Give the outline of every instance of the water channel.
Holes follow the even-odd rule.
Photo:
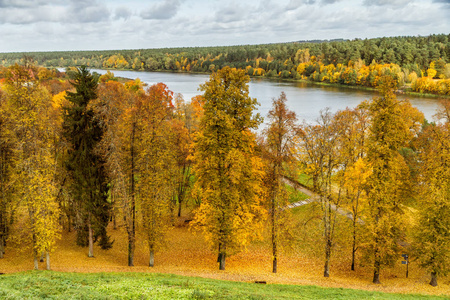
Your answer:
[[[333,112],[343,109],[347,107],[352,108],[356,107],[359,103],[377,96],[376,92],[365,91],[345,88],[315,85],[311,83],[299,82],[286,82],[255,78],[250,81],[249,88],[250,96],[256,98],[260,104],[258,111],[264,118],[271,108],[272,99],[280,96],[281,92],[285,92],[288,100],[287,104],[290,109],[296,112],[299,121],[313,122],[318,118],[320,111],[328,107]],[[120,71],[114,70],[115,76],[133,79],[138,78],[142,81],[150,85],[160,82],[165,83],[172,92],[182,94],[185,100],[189,100],[194,96],[202,93],[198,89],[200,85],[209,79],[208,75],[198,74],[155,72]],[[431,121],[438,107],[439,100],[435,98],[430,98],[399,95],[398,99],[409,99],[412,105],[416,107],[424,113],[426,119]],[[101,74],[107,73],[105,70],[92,69]]]

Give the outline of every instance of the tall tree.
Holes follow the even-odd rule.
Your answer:
[[[336,227],[337,213],[339,207],[342,201],[341,184],[338,184],[338,190],[335,189],[333,177],[340,169],[342,165],[342,159],[339,140],[340,132],[340,127],[334,116],[328,110],[322,111],[317,124],[304,124],[299,134],[301,141],[301,160],[304,164],[306,168],[305,173],[309,175],[312,179],[313,191],[319,195],[319,201],[322,214],[323,237],[325,258],[324,269],[324,277],[329,277],[330,269],[330,261],[334,240],[334,235]]]
[[[260,189],[262,177],[262,160],[254,155],[255,138],[250,129],[256,129],[260,121],[258,116],[254,116],[253,112],[257,104],[256,99],[250,98],[248,94],[248,85],[249,79],[244,70],[238,70],[226,67],[210,75],[210,80],[200,87],[204,91],[203,112],[199,131],[195,137],[193,158],[195,163],[194,169],[197,179],[195,186],[196,192],[202,203],[196,213],[194,224],[203,230],[212,247],[218,250],[219,269],[224,270],[227,256],[238,250],[261,232],[261,221],[260,216],[263,212],[260,203]]]
[[[128,265],[133,267],[136,236],[136,180],[137,170],[136,166],[137,154],[137,137],[139,133],[137,131],[137,120],[139,113],[136,106],[137,100],[140,94],[144,92],[142,89],[128,89],[121,83],[114,81],[109,81],[99,86],[99,96],[95,108],[102,120],[101,124],[104,130],[104,134],[101,142],[99,145],[100,151],[105,159],[106,167],[111,183],[111,198],[115,209],[122,208],[124,221],[128,236]],[[116,221],[117,211],[114,215],[114,222]]]
[[[161,247],[164,242],[164,238],[170,222],[170,208],[172,197],[174,193],[176,173],[176,162],[174,140],[171,124],[173,107],[172,100],[173,93],[163,83],[158,83],[148,88],[145,94],[140,97],[136,107],[140,114],[137,125],[140,131],[137,156],[137,163],[139,166],[139,182],[136,184],[139,191],[139,197],[140,207],[142,211],[142,218],[144,234],[149,247],[149,266],[154,267],[154,253]]]
[[[278,254],[282,237],[287,233],[289,228],[286,224],[290,216],[290,210],[285,209],[287,202],[287,193],[286,188],[282,180],[284,173],[283,165],[294,161],[295,139],[297,131],[296,124],[297,119],[295,112],[289,110],[286,104],[287,98],[283,91],[279,98],[272,101],[272,110],[269,111],[268,116],[269,122],[268,126],[264,131],[265,140],[262,146],[264,157],[267,165],[266,178],[268,205],[268,209],[270,217],[271,237],[273,264],[272,269],[273,273],[277,273],[277,268]]]
[[[12,112],[8,104],[6,93],[3,93],[0,88],[0,258],[2,258],[5,252],[6,242],[9,232],[11,213],[13,198],[13,186],[12,184],[13,180],[14,160],[15,138],[13,130],[13,124],[11,114]]]
[[[106,230],[109,220],[111,204],[108,200],[108,179],[104,165],[104,159],[95,150],[103,135],[103,130],[90,102],[97,98],[97,78],[89,72],[86,67],[82,66],[75,71],[71,82],[76,91],[67,93],[66,99],[71,103],[64,108],[65,112],[64,116],[63,133],[66,140],[70,145],[67,154],[66,167],[72,177],[71,192],[76,213],[76,221],[78,225],[77,234],[77,244],[89,247],[88,257],[93,257],[93,249],[94,239],[100,237],[99,245],[105,249],[111,248],[112,244]]]
[[[180,94],[175,99],[175,111],[173,125],[172,125],[175,141],[175,150],[178,169],[176,184],[176,199],[178,202],[178,217],[181,216],[182,205],[185,201],[187,192],[191,185],[192,172],[191,171],[192,162],[189,157],[190,152],[190,148],[192,144],[192,137],[194,129],[193,124],[195,117],[191,103],[186,103]]]
[[[431,273],[431,278],[430,285],[434,286],[438,286],[437,277],[447,274],[450,269],[450,257],[449,253],[450,245],[450,132],[449,113],[450,103],[446,101],[440,114],[444,119],[444,123],[438,124],[432,124],[426,127],[421,139],[425,141],[421,150],[422,174],[422,180],[420,198],[419,197],[420,205],[419,222],[415,229],[416,250],[420,264]]]
[[[370,123],[367,147],[367,160],[372,168],[372,174],[367,178],[368,214],[366,219],[369,233],[369,251],[373,254],[374,271],[373,282],[379,284],[380,269],[384,265],[393,263],[399,250],[398,242],[404,230],[404,222],[402,222],[402,212],[401,205],[404,199],[402,195],[408,186],[409,180],[409,170],[403,158],[399,152],[400,148],[405,146],[417,133],[423,120],[423,115],[407,102],[401,102],[396,99],[394,92],[397,83],[391,76],[382,77],[381,91],[383,96],[372,99],[368,106],[369,111]]]
[[[337,186],[341,189],[345,196],[346,204],[350,207],[352,228],[352,253],[351,270],[355,270],[355,260],[359,242],[358,239],[361,222],[361,211],[362,201],[365,197],[364,189],[367,177],[371,172],[365,161],[366,151],[365,145],[368,127],[369,123],[367,114],[367,110],[361,107],[353,109],[348,109],[337,112],[334,118],[339,125],[339,131],[338,140],[341,165],[336,175]]]
[[[51,101],[51,96],[46,89],[42,87],[36,79],[35,73],[36,69],[31,65],[16,65],[9,68],[6,83],[7,105],[13,114],[8,114],[12,117],[13,133],[15,142],[14,151],[14,161],[15,186],[19,197],[25,200],[29,217],[29,226],[33,248],[35,269],[38,269],[38,255],[45,252],[47,256],[47,269],[50,269],[50,258],[49,254],[53,249],[58,233],[59,226],[58,222],[59,212],[56,200],[56,161],[54,156],[53,133],[54,127],[51,123],[50,116],[52,110]]]

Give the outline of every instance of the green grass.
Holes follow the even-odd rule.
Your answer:
[[[306,199],[309,198],[307,195],[301,192],[296,191],[295,189],[290,186],[286,184],[285,186],[289,196],[288,202],[291,203],[298,202]]]
[[[444,297],[415,295],[392,294],[339,288],[324,288],[313,286],[305,286],[270,284],[265,285],[261,284],[237,282],[190,277],[166,274],[144,273],[97,273],[93,274],[73,273],[63,273],[48,271],[30,271],[26,272],[0,276],[0,299],[445,299]]]

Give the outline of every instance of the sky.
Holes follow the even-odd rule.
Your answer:
[[[388,36],[426,36],[432,34],[450,34],[450,0],[238,0],[150,0],[144,1],[130,0],[0,0],[0,52],[144,49],[150,48],[218,46],[272,43],[306,40],[361,39]]]

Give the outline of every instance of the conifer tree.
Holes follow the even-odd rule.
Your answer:
[[[100,238],[99,243],[102,248],[109,249],[112,245],[106,230],[109,220],[111,204],[108,200],[108,180],[104,164],[104,159],[96,152],[96,148],[103,135],[103,131],[91,105],[91,101],[97,98],[97,78],[89,72],[86,67],[82,66],[75,71],[71,82],[76,92],[68,92],[66,97],[70,104],[64,108],[63,135],[70,146],[67,152],[66,167],[72,178],[70,189],[76,214],[77,232],[77,243],[82,246],[89,246],[89,257],[93,257],[93,247],[94,239]]]

